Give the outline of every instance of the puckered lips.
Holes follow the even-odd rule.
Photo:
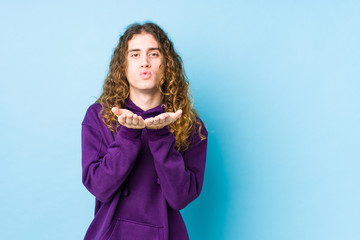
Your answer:
[[[148,71],[144,71],[140,73],[140,77],[145,80],[150,78],[151,76],[151,72]]]

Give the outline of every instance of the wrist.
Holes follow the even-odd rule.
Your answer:
[[[155,129],[147,128],[146,129],[150,140],[155,140],[166,137],[167,136],[172,134],[168,128],[168,126],[166,126],[164,127],[159,129]]]
[[[143,129],[140,129],[130,128],[123,125],[121,125],[120,129],[118,134],[123,137],[129,138],[131,139],[135,138],[140,137],[141,133]]]

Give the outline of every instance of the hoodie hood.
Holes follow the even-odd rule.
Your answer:
[[[164,103],[155,107],[145,111],[143,110],[139,107],[128,97],[125,101],[125,108],[140,116],[144,119],[156,116],[164,112],[165,105]]]

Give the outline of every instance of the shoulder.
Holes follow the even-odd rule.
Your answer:
[[[99,124],[99,121],[102,121],[101,111],[102,107],[100,103],[96,102],[95,102],[87,108],[84,119],[83,118],[82,124],[90,125],[91,126],[95,126]]]

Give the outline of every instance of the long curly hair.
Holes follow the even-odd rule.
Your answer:
[[[129,96],[129,84],[126,75],[128,42],[137,34],[147,33],[152,35],[158,42],[160,51],[163,56],[163,61],[160,67],[163,74],[158,87],[162,95],[162,100],[165,105],[164,112],[174,112],[179,109],[183,111],[180,118],[168,126],[170,131],[174,134],[176,141],[176,150],[183,151],[189,147],[190,142],[189,135],[197,128],[197,133],[203,141],[206,137],[201,134],[202,125],[197,112],[193,107],[193,100],[189,90],[189,83],[184,71],[181,58],[174,49],[173,44],[162,29],[158,25],[148,22],[141,25],[137,23],[128,26],[125,32],[120,38],[119,42],[114,51],[110,64],[109,71],[103,85],[103,91],[101,95],[96,101],[100,103],[102,107],[101,113],[104,122],[110,131],[115,132],[120,124],[117,119],[116,115],[110,109],[115,106],[121,108],[125,106],[125,101]]]

